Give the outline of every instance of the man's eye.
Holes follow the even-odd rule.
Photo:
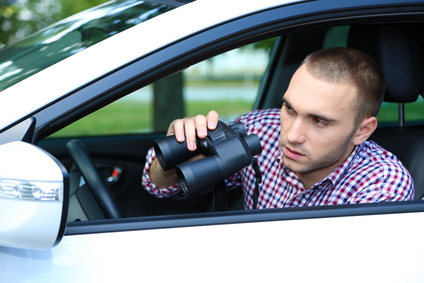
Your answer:
[[[328,124],[326,122],[316,118],[313,118],[312,121],[317,127],[324,127]]]
[[[282,105],[287,109],[285,110],[289,113],[294,113],[294,111],[292,107],[291,107],[285,103]]]

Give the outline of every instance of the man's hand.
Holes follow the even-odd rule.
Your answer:
[[[198,115],[194,117],[186,117],[188,118],[174,120],[170,125],[168,129],[167,136],[171,135],[175,135],[177,141],[182,142],[187,139],[187,148],[191,151],[196,151],[196,138],[205,138],[207,135],[207,130],[213,130],[217,127],[219,116],[216,111],[210,111],[207,116],[202,115]],[[151,180],[157,187],[162,188],[170,187],[178,182],[178,180],[175,169],[164,172],[156,158],[152,164],[149,174]],[[202,158],[198,156],[191,159],[191,161]]]
[[[191,151],[196,150],[196,133],[198,138],[205,138],[207,135],[207,130],[213,130],[217,127],[219,116],[216,111],[210,111],[206,117],[203,115],[198,115],[194,117],[189,117],[187,118],[174,120],[170,125],[168,129],[167,135],[175,135],[178,142],[182,142],[187,138],[187,148]]]

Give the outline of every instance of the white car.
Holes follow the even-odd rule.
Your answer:
[[[265,0],[261,1],[217,0],[183,1],[179,0],[141,1],[126,0],[109,2],[66,19],[0,51],[0,282],[360,282],[423,282],[424,278],[424,204],[420,199],[424,194],[424,104],[422,96],[424,87],[424,0]],[[170,121],[175,118],[216,109],[226,122],[251,109],[280,107],[281,97],[294,70],[309,52],[333,46],[350,46],[369,52],[383,65],[389,88],[393,88],[379,115],[380,126],[372,138],[397,155],[411,173],[415,183],[415,201],[260,210],[243,210],[241,190],[227,191],[225,209],[217,206],[217,194],[206,193],[183,200],[156,199],[142,188],[141,176],[146,154],[156,138],[163,136]]]

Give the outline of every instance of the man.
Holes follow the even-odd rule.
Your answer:
[[[367,140],[377,127],[376,116],[381,106],[385,89],[384,77],[378,65],[368,56],[357,50],[345,48],[332,48],[314,52],[307,57],[295,73],[283,98],[283,105],[281,109],[271,109],[254,111],[237,119],[245,125],[249,134],[255,133],[260,139],[263,151],[258,157],[258,164],[263,175],[256,207],[254,205],[255,175],[250,165],[226,181],[229,187],[240,185],[244,188],[245,209],[360,203],[390,201],[412,200],[414,195],[413,181],[408,172],[396,157],[373,142]],[[179,196],[181,192],[174,169],[165,173],[155,159],[154,152],[149,151],[143,176],[143,185],[151,193],[158,197]],[[175,135],[177,140],[181,142],[186,139],[189,150],[195,150],[196,133],[199,138],[205,138],[208,129],[215,129],[218,119],[218,114],[212,110],[207,116],[199,116],[172,121],[167,135]]]

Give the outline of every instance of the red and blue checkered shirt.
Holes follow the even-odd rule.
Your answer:
[[[262,143],[262,153],[256,157],[262,174],[262,181],[259,185],[258,208],[269,208],[294,207],[345,204],[413,200],[414,196],[414,186],[411,176],[398,159],[391,153],[385,150],[372,141],[367,141],[356,147],[347,160],[326,177],[318,182],[309,189],[305,189],[296,175],[285,167],[280,158],[282,153],[279,143],[280,129],[280,109],[255,110],[239,118],[236,122],[241,121],[245,126],[248,134],[256,134]],[[242,185],[244,198],[244,205],[246,209],[252,209],[256,178],[252,166],[247,166],[226,181],[229,189]],[[152,148],[148,153],[145,167],[143,173],[142,182],[145,189],[156,197],[171,197],[182,198],[183,194],[179,184],[163,189],[158,188],[150,181],[149,170],[155,154]]]

